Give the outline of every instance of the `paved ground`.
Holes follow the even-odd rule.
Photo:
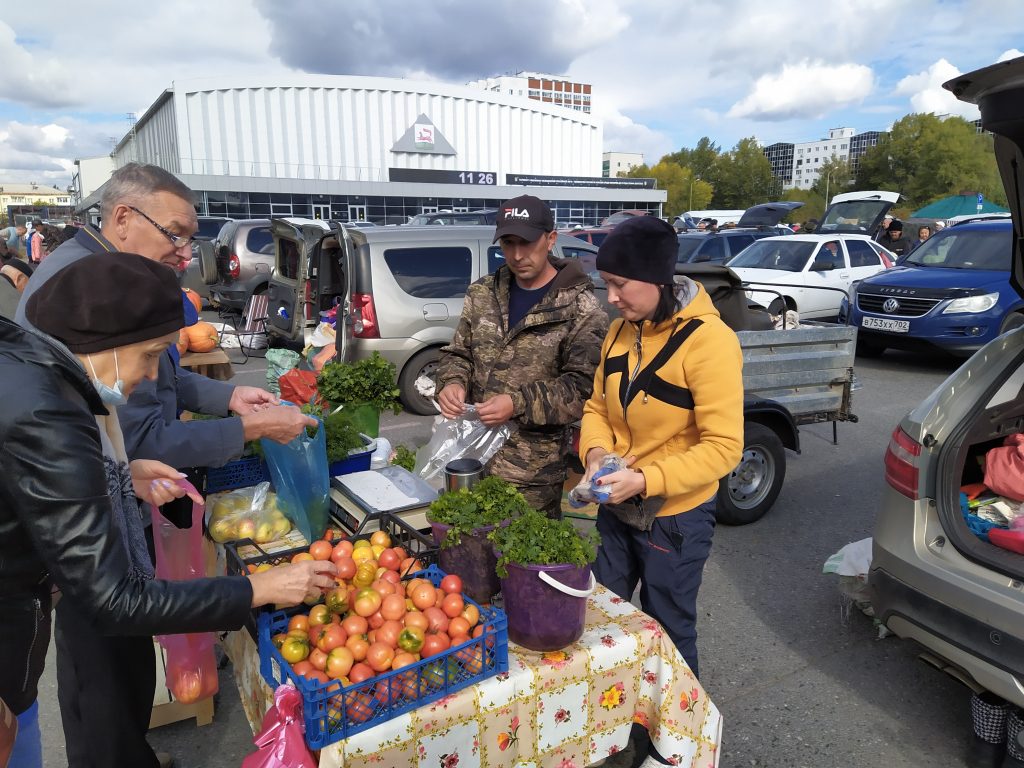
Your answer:
[[[858,612],[847,613],[833,577],[820,573],[824,560],[846,543],[870,536],[882,483],[882,457],[892,429],[900,417],[949,374],[956,363],[890,353],[878,361],[858,361],[857,373],[864,387],[853,396],[860,423],[840,426],[840,444],[833,447],[828,425],[802,429],[803,455],[790,454],[786,485],[774,509],[760,523],[740,528],[719,527],[701,591],[700,650],[704,685],[725,715],[722,766],[905,768],[965,765],[961,759],[969,734],[969,693],[959,684],[919,660],[914,646],[893,638],[878,640],[870,620]],[[200,730],[187,721],[152,731],[152,744],[175,754],[182,768],[237,766],[253,746],[229,670],[223,671],[215,723]],[[47,766],[64,765],[51,657],[41,694]],[[420,445],[429,435],[430,419],[402,415],[383,419],[383,434],[393,440]],[[262,362],[253,361],[237,370],[238,381],[251,384],[262,383]]]

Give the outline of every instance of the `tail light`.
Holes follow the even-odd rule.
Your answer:
[[[304,281],[303,298],[303,319],[310,322],[314,317],[313,294],[313,284],[311,280]]]
[[[353,335],[357,338],[381,338],[377,322],[376,313],[372,294],[357,293],[352,295]]]
[[[230,254],[228,261],[228,271],[232,279],[237,279],[240,274],[240,262],[236,254]]]
[[[899,425],[892,434],[885,456],[885,477],[890,486],[903,495],[913,500],[918,500],[919,467],[917,462],[921,452],[921,445],[913,440]]]

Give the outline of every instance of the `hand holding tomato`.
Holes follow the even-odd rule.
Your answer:
[[[336,566],[330,561],[311,560],[275,567],[266,571],[250,574],[248,578],[253,590],[252,608],[268,604],[287,606],[298,605],[308,598],[319,597],[323,591],[337,586],[334,577],[337,572]]]

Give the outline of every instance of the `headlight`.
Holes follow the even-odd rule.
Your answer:
[[[995,292],[982,295],[959,298],[954,300],[943,310],[942,314],[953,313],[978,313],[986,311],[995,306],[999,298],[999,294]]]

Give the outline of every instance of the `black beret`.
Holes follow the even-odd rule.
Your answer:
[[[636,216],[628,219],[615,228],[600,245],[596,261],[597,269],[622,277],[662,285],[673,284],[679,245],[674,228],[656,216]]]
[[[185,324],[181,289],[173,269],[161,263],[135,254],[115,252],[102,252],[83,257],[57,272],[31,295],[26,306],[26,318],[38,329],[60,340],[74,353],[87,354],[159,338],[183,328]]]

